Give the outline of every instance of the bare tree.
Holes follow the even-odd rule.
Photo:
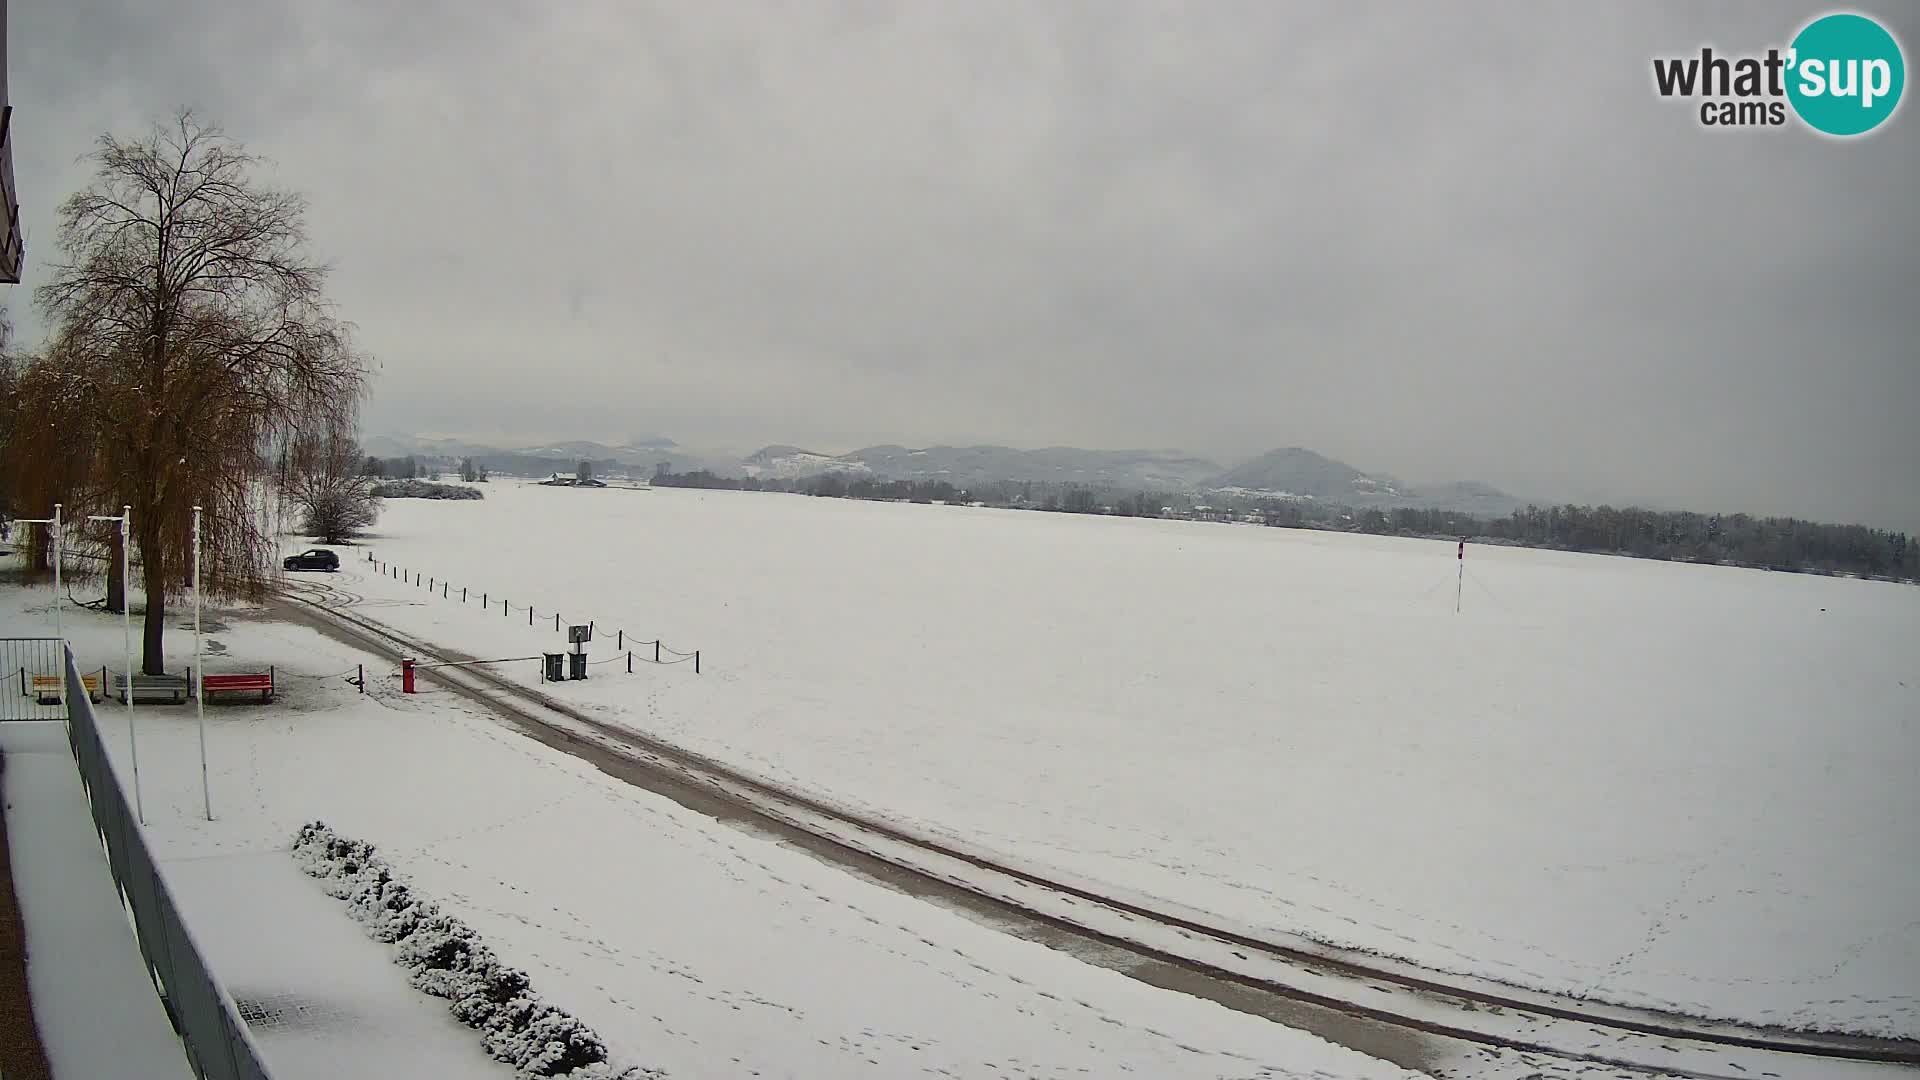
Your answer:
[[[382,501],[372,493],[372,484],[365,472],[366,461],[349,427],[337,424],[320,431],[300,434],[292,441],[285,456],[281,480],[283,496],[302,514],[301,530],[325,543],[345,543],[376,521]]]
[[[35,297],[56,328],[53,395],[83,396],[89,409],[83,479],[67,478],[94,506],[130,505],[146,603],[142,665],[149,674],[161,671],[166,600],[186,585],[192,505],[204,506],[203,585],[214,595],[258,596],[269,582],[275,545],[267,503],[270,447],[286,444],[298,432],[350,426],[364,391],[366,367],[324,296],[325,269],[307,254],[303,199],[255,180],[261,162],[238,143],[185,110],[135,140],[103,135],[96,146],[92,183],[59,207],[57,241],[64,256]]]

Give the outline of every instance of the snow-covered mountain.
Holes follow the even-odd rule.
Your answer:
[[[757,451],[742,460],[741,467],[748,476],[765,479],[793,479],[831,473],[867,473],[871,471],[863,462],[842,457],[818,453],[787,445],[772,445]]]

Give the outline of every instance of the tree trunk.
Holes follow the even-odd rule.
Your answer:
[[[152,523],[156,520],[150,511],[143,519],[148,523],[142,527],[138,542],[143,564],[143,579],[146,604],[143,620],[142,671],[147,675],[165,674],[163,633],[165,628],[167,574],[161,544],[160,530]]]
[[[165,591],[163,585],[150,580],[146,585],[146,607],[143,619],[142,668],[144,674],[156,675],[165,674],[163,644],[163,635],[165,619]]]
[[[106,611],[117,613],[125,611],[126,599],[126,584],[123,573],[122,543],[117,526],[111,537],[108,556],[109,560],[106,591]]]

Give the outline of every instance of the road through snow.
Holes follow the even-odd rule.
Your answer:
[[[722,492],[594,492],[494,483],[481,502],[390,501],[372,552],[436,582],[434,593],[389,577],[352,585],[386,623],[473,654],[503,656],[566,648],[550,619],[597,623],[594,659],[610,657],[610,631],[702,652],[707,674],[606,665],[554,692],[574,704],[791,787],[1158,908],[1186,911],[1258,936],[1299,935],[1448,972],[1623,1004],[1762,1025],[1920,1038],[1920,866],[1897,854],[1920,848],[1920,745],[1910,643],[1920,639],[1920,589],[1885,584],[1539,551],[1469,547],[1466,612],[1452,611],[1453,545],[1271,529]]]
[[[712,789],[753,812],[938,882],[946,882],[1019,916],[1079,934],[1087,942],[1117,946],[1218,980],[1337,1010],[1373,1022],[1480,1048],[1508,1067],[1517,1056],[1536,1062],[1544,1056],[1572,1069],[1624,1069],[1671,1076],[1876,1077],[1902,1073],[1901,1064],[1920,1064],[1920,1046],[1745,1029],[1478,984],[1449,987],[1432,974],[1389,965],[1359,968],[1353,955],[1332,959],[1226,932],[1029,873],[877,821],[854,819],[837,809],[764,783],[596,717],[482,667],[429,668],[429,677],[602,749]],[[396,631],[356,610],[360,596],[321,579],[293,586],[324,616],[348,633],[385,641],[400,654],[439,664],[469,657]]]

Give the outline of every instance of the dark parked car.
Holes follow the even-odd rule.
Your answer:
[[[338,556],[332,551],[321,549],[313,549],[288,557],[283,561],[286,570],[309,570],[338,571],[340,563]]]

